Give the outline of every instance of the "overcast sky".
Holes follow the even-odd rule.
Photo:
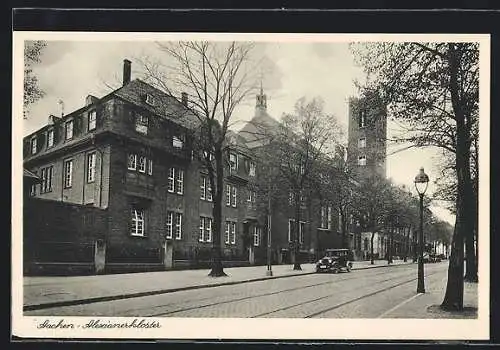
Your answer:
[[[64,101],[65,114],[84,106],[85,97],[90,94],[100,97],[110,92],[109,85],[119,86],[121,79],[123,58],[132,60],[132,79],[140,77],[142,69],[135,58],[145,55],[153,55],[157,53],[155,44],[147,42],[99,42],[49,41],[41,57],[42,61],[34,70],[46,95],[43,99],[31,106],[28,119],[24,121],[24,134],[28,134],[45,125],[50,114],[60,115],[61,111],[58,100]],[[256,52],[265,62],[263,85],[265,92],[268,96],[268,113],[277,119],[285,112],[292,112],[295,103],[302,95],[311,98],[317,96],[324,98],[326,111],[336,116],[339,122],[347,133],[347,101],[350,96],[357,96],[354,79],[363,80],[363,71],[354,65],[347,43],[303,43],[268,43],[257,44]],[[430,176],[429,193],[435,191],[431,180],[436,178],[435,169],[439,153],[432,149],[410,149],[389,156],[387,160],[387,176],[397,183],[413,187],[412,181],[420,166],[424,166],[426,173]],[[235,118],[242,121],[248,120],[253,116],[255,96],[235,111]],[[454,224],[454,218],[446,210],[434,207],[433,211],[440,217]],[[388,154],[400,147],[388,145]],[[391,137],[391,127],[389,123],[387,136]],[[242,128],[242,123],[234,125],[236,129]]]

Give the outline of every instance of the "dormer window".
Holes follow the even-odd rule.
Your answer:
[[[37,150],[37,140],[36,136],[32,138],[30,142],[31,146],[31,154],[36,154]]]
[[[156,101],[154,97],[152,95],[148,94],[146,94],[145,101],[147,104],[151,106],[155,106],[156,105]]]
[[[88,126],[88,130],[90,131],[95,129],[96,127],[96,111],[94,110],[89,112]]]
[[[238,167],[238,158],[236,154],[234,153],[230,153],[229,158],[230,165],[230,169],[233,171],[237,171]]]
[[[73,137],[73,120],[69,120],[71,121],[67,121],[65,125],[65,139],[68,140],[72,139]]]
[[[364,137],[360,138],[359,137],[358,143],[358,147],[361,148],[365,148],[366,146],[366,138]]]
[[[249,176],[255,176],[256,174],[256,165],[254,161],[250,161],[249,168]]]
[[[364,155],[362,155],[358,157],[358,165],[362,166],[366,166],[366,156]]]
[[[148,117],[137,113],[135,123],[135,127],[136,131],[141,133],[143,134],[147,134],[148,132]]]
[[[172,142],[172,146],[175,148],[183,149],[183,142],[182,138],[177,136],[173,136]]]
[[[47,133],[47,148],[49,148],[53,146],[54,144],[54,129],[49,129]]]

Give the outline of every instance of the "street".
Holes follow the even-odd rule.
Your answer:
[[[447,262],[425,265],[426,295],[416,295],[417,264],[393,266],[385,268],[360,270],[349,273],[331,274],[313,274],[232,285],[167,293],[149,296],[77,305],[48,308],[24,312],[28,316],[105,316],[128,317],[203,317],[284,318],[412,318],[425,317],[425,305],[419,307],[419,312],[413,312],[409,305],[415,304],[416,299],[437,295],[441,300],[446,284]]]

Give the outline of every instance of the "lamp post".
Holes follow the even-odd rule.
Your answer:
[[[424,280],[424,265],[423,256],[424,252],[423,231],[423,198],[428,185],[429,179],[428,175],[424,173],[424,169],[425,168],[421,167],[419,173],[415,177],[414,181],[417,192],[420,198],[420,217],[419,244],[418,272],[417,293],[425,293]]]

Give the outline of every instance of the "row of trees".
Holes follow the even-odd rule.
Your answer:
[[[463,305],[464,259],[464,242],[466,254],[466,280],[477,281],[477,268],[474,245],[475,235],[477,240],[478,131],[479,73],[479,44],[474,42],[433,42],[429,43],[409,42],[380,43],[360,43],[352,44],[352,50],[359,63],[364,69],[368,78],[362,88],[369,91],[377,91],[384,99],[394,120],[404,126],[406,130],[396,139],[401,142],[409,142],[417,147],[425,147],[429,146],[441,148],[449,161],[445,167],[446,181],[437,182],[441,185],[440,195],[455,202],[454,207],[456,216],[446,292],[441,308],[448,310],[461,310]]]

